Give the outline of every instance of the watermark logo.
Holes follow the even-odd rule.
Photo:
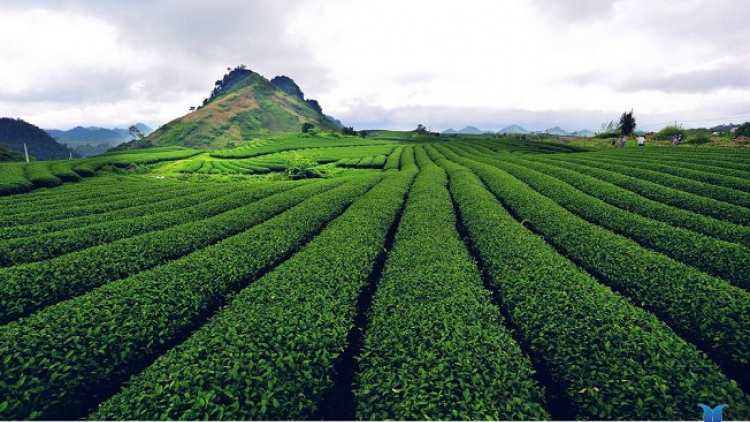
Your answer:
[[[712,409],[711,407],[704,404],[699,404],[699,406],[703,408],[704,413],[703,414],[703,418],[704,422],[722,422],[723,418],[722,413],[723,408],[727,407],[727,405],[719,405]]]

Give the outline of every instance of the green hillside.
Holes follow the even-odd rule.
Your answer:
[[[205,149],[216,149],[242,145],[255,138],[262,138],[278,133],[299,131],[302,124],[308,122],[323,130],[337,130],[336,126],[322,114],[314,100],[306,100],[300,96],[287,94],[264,77],[243,67],[239,67],[226,74],[222,80],[217,81],[211,96],[205,100],[203,105],[190,113],[166,124],[134,146],[168,146],[175,145]]]
[[[69,158],[72,152],[74,157],[77,155],[65,145],[59,143],[43,130],[36,126],[23,120],[4,117],[0,119],[0,143],[4,143],[12,150],[20,154],[24,154],[24,144],[26,144],[29,155],[39,160],[50,160],[65,159]]]

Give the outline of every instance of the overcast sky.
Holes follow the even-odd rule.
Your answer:
[[[187,113],[190,106],[198,105],[228,68],[242,64],[268,78],[283,74],[294,78],[308,97],[319,100],[325,112],[356,128],[413,129],[419,123],[437,130],[473,125],[485,130],[497,130],[514,123],[537,131],[560,125],[566,130],[599,129],[602,124],[633,108],[640,129],[659,130],[665,122],[682,122],[687,128],[750,120],[750,14],[750,0],[454,0],[54,0],[2,0],[0,15],[0,117],[19,117],[43,128],[67,129],[76,126],[126,127],[138,121],[156,127]]]

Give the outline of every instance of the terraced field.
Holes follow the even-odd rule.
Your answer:
[[[104,156],[86,161],[0,165],[0,419],[700,419],[700,404],[726,404],[725,420],[750,420],[750,151],[703,148],[640,148],[586,152],[563,145],[479,138],[427,143],[348,139],[335,146],[289,138],[207,155],[180,147]],[[296,153],[314,157],[315,165],[339,167],[325,179],[281,180],[256,175],[285,171]],[[115,175],[139,166],[144,174]],[[201,180],[181,177],[185,172],[206,175]],[[160,177],[168,168],[175,176]]]

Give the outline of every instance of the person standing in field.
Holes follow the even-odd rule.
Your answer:
[[[627,140],[626,136],[622,136],[620,140],[620,147],[625,147],[626,145],[626,140]]]
[[[644,146],[645,144],[646,138],[642,135],[641,135],[637,137],[637,145],[640,146]]]

